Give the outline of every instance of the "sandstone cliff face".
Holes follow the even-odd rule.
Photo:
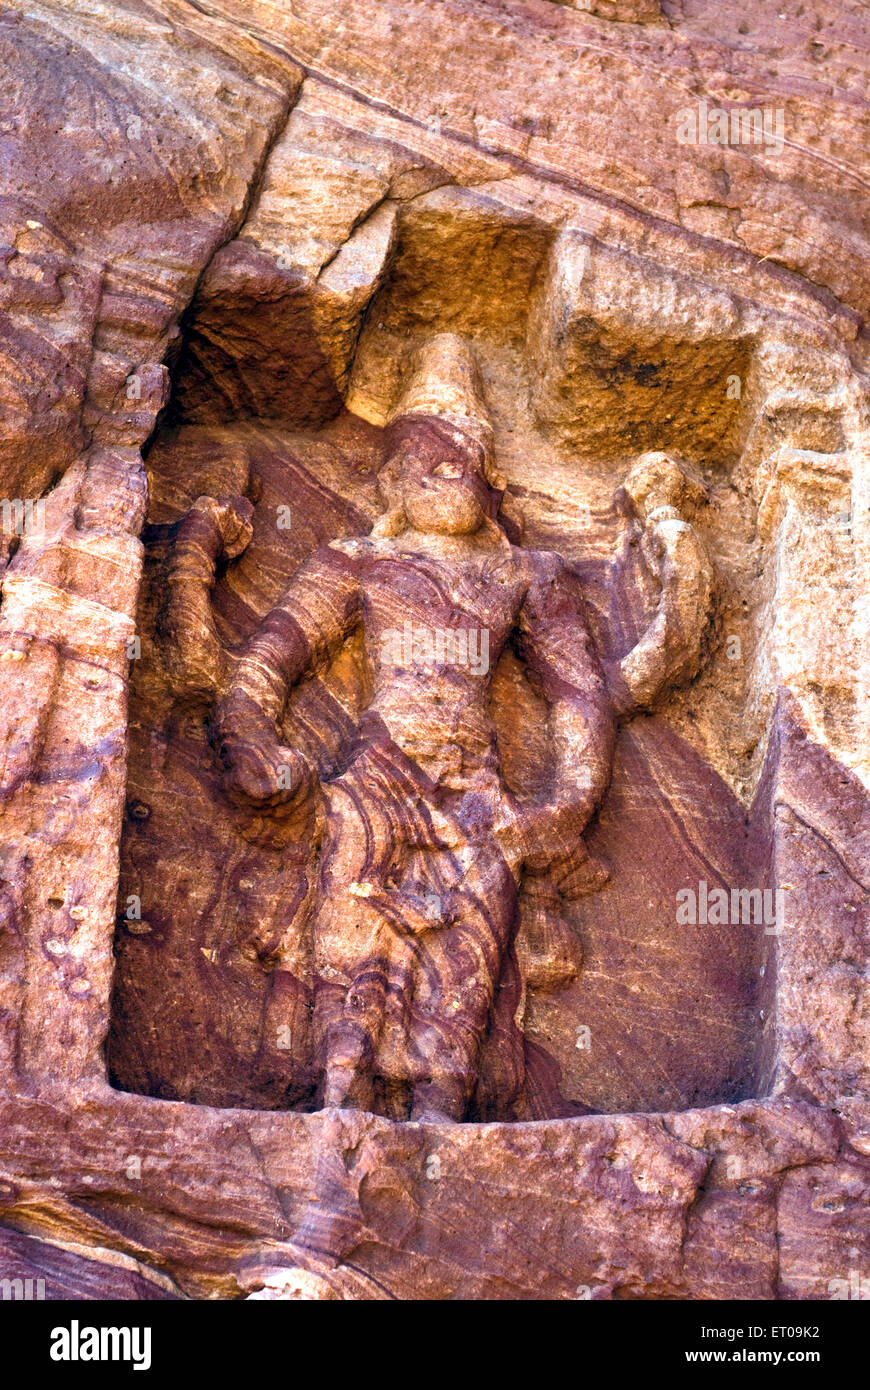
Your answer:
[[[5,1277],[46,1277],[49,1298],[824,1298],[868,1264],[867,902],[869,862],[866,20],[859,5],[635,0],[414,0],[411,4],[36,0],[25,12],[0,0],[0,343],[0,581],[0,1266]]]

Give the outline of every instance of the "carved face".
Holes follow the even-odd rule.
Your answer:
[[[452,432],[438,422],[420,420],[413,423],[415,428],[404,431],[392,454],[398,470],[399,492],[408,523],[418,531],[452,535],[473,534],[483,524],[491,495],[483,470],[479,449],[473,443],[463,447],[451,438]]]

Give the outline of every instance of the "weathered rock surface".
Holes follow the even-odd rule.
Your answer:
[[[0,2],[0,583],[0,1280],[45,1281],[45,1298],[830,1299],[870,1278],[867,974],[870,803],[867,327],[866,17],[858,4],[677,0],[413,0],[412,4],[37,0],[25,10]],[[443,644],[415,654],[415,629]],[[469,655],[485,631],[491,664]]]

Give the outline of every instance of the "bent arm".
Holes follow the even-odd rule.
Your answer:
[[[280,728],[289,691],[302,676],[315,672],[330,660],[356,625],[360,612],[360,588],[346,555],[325,545],[298,569],[279,604],[266,617],[243,648],[225,694],[216,707],[215,720],[221,755],[228,769],[228,789],[257,805],[290,800],[306,779],[304,759],[281,744]]]
[[[646,555],[661,578],[661,592],[657,608],[645,633],[632,650],[620,661],[611,665],[608,672],[616,706],[621,714],[650,708],[663,689],[685,683],[697,674],[702,662],[704,633],[711,614],[714,591],[714,574],[707,552],[695,529],[671,507],[661,507],[647,518],[643,541]]]
[[[547,805],[526,813],[523,858],[530,869],[545,867],[576,850],[581,833],[604,797],[610,778],[615,740],[615,725],[611,698],[587,622],[579,581],[563,564],[549,560],[530,588],[520,616],[519,649],[532,678],[549,704],[551,734],[555,755],[553,794]]]
[[[169,564],[167,603],[162,622],[169,640],[166,644],[167,671],[173,693],[180,696],[198,695],[211,700],[223,690],[227,677],[227,656],[216,630],[211,605],[217,565],[222,558],[232,559],[242,553],[251,539],[253,506],[243,497],[217,499],[200,495],[180,524]]]

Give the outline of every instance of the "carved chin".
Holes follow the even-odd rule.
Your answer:
[[[453,496],[448,499],[418,494],[405,499],[405,510],[408,521],[416,530],[433,533],[457,535],[475,533],[484,522],[484,513],[478,501],[473,496]]]

